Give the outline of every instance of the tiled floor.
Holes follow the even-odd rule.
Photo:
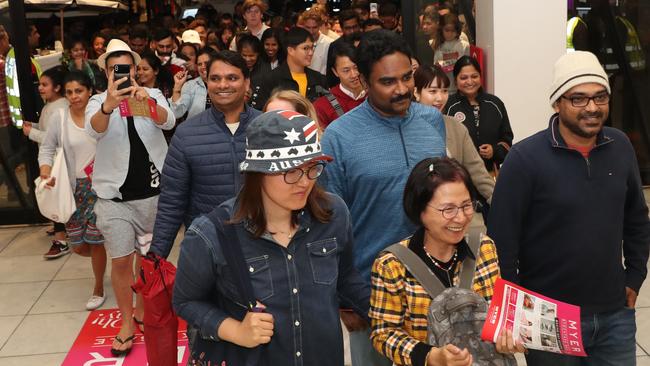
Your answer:
[[[50,227],[44,226],[32,226],[28,227],[0,227],[0,366],[19,365],[30,365],[57,366],[61,364],[88,315],[84,307],[92,291],[93,282],[90,260],[73,254],[47,261],[42,258],[42,254],[49,248],[49,239],[45,232]],[[109,295],[103,308],[117,308],[110,283],[110,262],[105,279],[105,292]],[[178,256],[178,245],[169,257],[175,262]]]
[[[42,258],[42,254],[49,248],[49,239],[45,233],[47,226],[32,226],[30,227],[8,227],[0,228],[0,366],[29,365],[56,366],[60,365],[76,337],[88,314],[83,308],[91,292],[93,281],[89,259],[74,255],[69,255],[55,260],[47,261]],[[638,366],[650,366],[650,287],[647,280],[637,305],[637,338],[638,342],[637,353]],[[105,290],[109,297],[104,307],[110,309],[116,307],[108,275],[111,271],[109,266],[105,280]],[[178,245],[175,246],[170,257],[174,263],[178,255]]]

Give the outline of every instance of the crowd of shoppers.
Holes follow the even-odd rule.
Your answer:
[[[39,145],[40,176],[52,187],[58,183],[51,173],[55,149],[63,149],[77,209],[68,222],[55,224],[54,242],[45,257],[51,260],[71,252],[90,257],[96,282],[86,309],[100,308],[106,298],[102,278],[110,257],[112,287],[123,321],[111,344],[114,356],[126,356],[132,348],[136,331],[147,333],[142,296],[133,294],[134,277],[144,255],[161,261],[169,256],[179,231],[184,232],[172,303],[177,315],[187,321],[192,363],[197,365],[245,363],[279,365],[341,365],[343,361],[341,322],[349,330],[352,365],[472,365],[473,355],[453,344],[427,344],[427,311],[432,298],[398,258],[385,249],[397,242],[417,255],[445,287],[458,286],[462,263],[476,263],[471,289],[490,302],[496,280],[502,277],[548,296],[581,306],[587,364],[626,363],[634,358],[634,304],[645,275],[650,242],[650,223],[632,147],[621,131],[604,127],[611,90],[606,75],[594,55],[579,51],[562,57],[555,66],[550,102],[555,111],[547,129],[515,145],[505,103],[483,90],[480,63],[469,55],[468,36],[451,3],[439,2],[423,7],[419,20],[418,59],[404,40],[399,12],[389,1],[372,8],[367,0],[357,0],[333,19],[323,1],[289,19],[266,17],[267,4],[260,0],[244,0],[228,15],[203,6],[194,19],[167,22],[152,28],[137,23],[115,34],[104,29],[89,38],[70,41],[62,66],[41,73],[38,90],[45,104],[37,124],[25,121],[22,132]],[[464,237],[480,209],[489,232],[473,250]],[[531,351],[526,356],[530,365],[581,363],[567,356]],[[494,349],[506,355],[525,351],[523,345],[503,331]],[[128,114],[127,103],[147,103],[150,113]],[[248,303],[239,289],[249,287],[256,299]],[[241,252],[241,264],[232,252],[234,242]],[[39,33],[30,26],[32,40]]]

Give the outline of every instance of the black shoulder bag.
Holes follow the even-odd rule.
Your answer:
[[[223,207],[217,207],[207,215],[215,227],[222,250],[240,296],[246,306],[245,310],[239,305],[233,306],[233,302],[228,300],[217,300],[218,304],[232,317],[240,321],[245,317],[246,313],[254,311],[257,303],[237,233],[233,224],[225,224],[231,217]],[[191,358],[190,364],[200,366],[225,365],[259,366],[266,365],[261,354],[266,346],[260,346],[253,348],[242,347],[230,342],[207,339],[196,333],[195,339],[190,340]]]

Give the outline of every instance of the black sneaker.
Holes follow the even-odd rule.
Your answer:
[[[71,251],[68,245],[57,240],[53,240],[50,248],[48,252],[44,254],[44,258],[47,259],[53,259],[58,258],[67,254]]]

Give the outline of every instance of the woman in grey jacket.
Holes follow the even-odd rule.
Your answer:
[[[71,71],[64,79],[63,85],[66,97],[69,103],[69,108],[59,109],[58,118],[54,116],[39,151],[40,177],[45,180],[50,180],[48,185],[53,186],[57,183],[54,177],[50,176],[56,149],[62,147],[77,208],[65,226],[69,242],[74,252],[80,255],[91,258],[95,282],[93,293],[86,305],[86,310],[93,310],[100,307],[105,301],[103,282],[106,265],[106,253],[104,247],[104,238],[95,225],[96,219],[94,211],[94,205],[97,198],[91,189],[91,179],[95,155],[96,141],[85,133],[84,129],[85,121],[85,110],[92,92],[92,82],[87,75],[79,71]]]
[[[37,123],[25,121],[23,127],[23,133],[31,140],[40,145],[45,138],[48,126],[51,120],[59,118],[59,109],[67,108],[68,104],[67,99],[63,97],[63,88],[62,84],[64,74],[60,68],[52,68],[43,72],[40,77],[38,90],[40,95],[46,103],[42,109]],[[53,259],[58,258],[69,253],[70,249],[66,241],[65,227],[64,223],[59,223],[55,222],[52,230],[48,231],[48,235],[54,235],[50,249],[44,254],[44,258],[49,259]]]
[[[490,203],[495,184],[494,179],[487,171],[483,162],[474,145],[466,127],[460,122],[450,116],[443,116],[446,130],[446,139],[447,155],[456,159],[469,171],[472,181],[481,195]],[[450,84],[450,80],[440,66],[434,65],[433,67],[425,66],[418,68],[414,74],[416,100],[423,104],[432,106],[442,111],[449,97],[448,89]]]

